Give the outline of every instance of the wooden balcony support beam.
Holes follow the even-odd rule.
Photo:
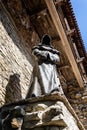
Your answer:
[[[72,36],[74,34],[75,30],[76,29],[71,29],[73,30],[66,31],[66,32],[68,36]]]
[[[55,5],[57,5],[61,6],[63,4],[64,0],[56,0]]]
[[[70,67],[69,65],[64,65],[66,66],[61,66],[60,65],[59,70],[71,68]]]
[[[82,58],[76,59],[77,63],[81,63],[84,59],[84,57],[80,57]]]
[[[57,30],[59,36],[60,36],[62,43],[62,45],[65,50],[65,52],[68,58],[71,65],[73,71],[76,79],[80,87],[83,88],[84,87],[82,78],[79,70],[76,62],[74,57],[70,46],[69,43],[66,33],[67,32],[65,32],[63,27],[59,16],[56,10],[56,8],[54,4],[53,0],[45,0],[46,3],[50,14],[54,24]]]

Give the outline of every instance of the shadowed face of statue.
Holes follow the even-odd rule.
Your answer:
[[[51,46],[51,37],[48,35],[46,34],[42,37],[41,44],[47,46]]]

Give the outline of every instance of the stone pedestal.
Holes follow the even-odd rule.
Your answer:
[[[22,125],[19,125],[19,129],[17,126],[18,129],[25,130],[85,130],[78,118],[74,111],[67,100],[65,96],[58,93],[53,93],[55,94],[45,95],[44,95],[40,97],[32,98],[24,100],[7,105],[3,107],[3,113],[7,110],[12,111],[15,107],[19,106],[18,110],[14,109],[17,111],[17,112],[13,112],[16,113],[17,113],[19,111],[20,114],[17,114],[16,118],[15,116],[16,124],[18,124],[16,119],[20,118],[24,120],[23,121]],[[13,114],[13,117],[12,117],[10,122],[12,127],[14,126],[14,120],[13,120],[15,115]],[[25,111],[25,115],[22,110],[19,109],[23,109]],[[23,115],[23,117],[21,116],[19,115]],[[7,130],[5,129],[4,129],[2,130]],[[10,129],[11,130],[14,128]]]
[[[24,126],[26,128],[44,127],[44,126],[46,127],[46,126],[57,126],[57,127],[64,127],[64,128],[67,127],[67,123],[66,123],[66,120],[64,116],[64,112],[63,112],[63,109],[65,109],[63,103],[58,101],[58,102],[53,103],[52,101],[42,102],[43,103],[39,102],[39,104],[37,104],[35,103],[35,104],[33,104],[31,106],[29,106],[29,109],[27,108],[26,109],[30,111],[27,111],[26,115],[25,115],[25,117],[24,117]],[[32,110],[29,110],[29,109],[32,109]]]

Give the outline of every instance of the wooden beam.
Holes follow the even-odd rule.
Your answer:
[[[67,18],[64,18],[65,23],[68,31],[70,30],[70,27],[68,23]]]
[[[68,36],[72,36],[74,34],[75,30],[76,29],[71,29],[73,30],[66,31],[66,32]]]
[[[57,5],[61,6],[62,5],[64,1],[62,0],[56,0],[55,5]]]
[[[53,0],[45,0],[46,3],[50,14],[54,24],[57,30],[59,36],[60,36],[62,43],[63,46],[65,50],[65,52],[68,58],[71,65],[72,69],[74,73],[78,83],[81,88],[84,87],[82,78],[80,73],[76,62],[73,55],[72,51],[70,47],[69,42],[67,38],[66,34],[63,27],[59,16],[56,10]]]
[[[82,57],[78,59],[76,59],[77,63],[81,63],[84,59],[86,57]]]
[[[60,66],[58,69],[60,70],[70,68],[70,66],[68,65],[64,65],[66,66]]]

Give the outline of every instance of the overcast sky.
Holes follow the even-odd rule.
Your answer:
[[[79,27],[82,37],[86,50],[87,52],[87,0],[71,0],[71,1],[73,8],[76,18],[76,19],[78,23]]]

